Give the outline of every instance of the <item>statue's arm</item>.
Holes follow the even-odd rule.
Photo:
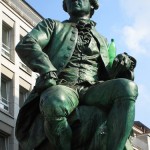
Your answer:
[[[56,71],[56,68],[53,66],[46,53],[43,52],[43,49],[46,47],[50,40],[55,26],[55,21],[48,19],[46,19],[41,22],[18,43],[16,47],[16,51],[19,56],[24,63],[33,71],[38,73],[41,75],[47,73],[47,72]]]

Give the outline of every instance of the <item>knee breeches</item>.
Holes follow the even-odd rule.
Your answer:
[[[133,100],[134,102],[138,94],[138,92],[137,87],[135,83],[129,80],[125,79],[113,79],[115,80],[111,80],[103,82],[98,83],[85,89],[78,91],[77,89],[76,91],[66,86],[60,85],[53,86],[44,91],[41,95],[40,104],[40,109],[41,111],[44,115],[44,117],[49,117],[49,119],[54,119],[62,117],[67,117],[77,106],[80,100],[82,104],[92,106],[106,106],[111,105],[116,101],[129,100]],[[79,96],[82,95],[82,98]]]
[[[56,119],[63,117],[67,117],[77,106],[79,102],[78,101],[78,94],[72,89],[68,87],[60,85],[55,85],[57,86],[53,86],[44,91],[41,95],[40,102],[40,110],[44,116],[45,117],[51,120]]]
[[[84,104],[89,105],[100,106],[98,105],[104,106],[111,105],[117,101],[127,100],[131,100],[131,98],[134,102],[136,100],[138,93],[137,85],[132,81],[125,79],[122,78],[118,79],[110,80],[100,83],[99,83],[95,85],[90,87],[86,92],[83,97],[83,100],[82,100]]]

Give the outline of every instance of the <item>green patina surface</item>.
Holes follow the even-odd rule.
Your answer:
[[[26,150],[50,150],[124,150],[129,150],[132,148],[128,139],[133,125],[135,112],[135,103],[138,93],[137,87],[133,80],[134,78],[133,72],[136,65],[136,60],[132,57],[125,53],[116,56],[112,64],[109,59],[107,39],[100,34],[95,29],[96,23],[90,19],[93,14],[95,9],[98,9],[98,0],[63,0],[63,8],[70,16],[69,20],[62,22],[50,19],[45,19],[41,22],[29,33],[20,41],[16,47],[16,51],[23,62],[35,72],[39,73],[40,75],[37,80],[36,85],[20,110],[16,125],[16,136],[22,148]]]

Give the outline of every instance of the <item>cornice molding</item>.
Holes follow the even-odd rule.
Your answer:
[[[30,25],[34,27],[37,23],[36,21],[35,23],[35,21],[31,19],[32,18],[28,16],[25,12],[21,10],[22,9],[18,7],[10,0],[0,0],[0,2],[2,2],[9,6],[12,10],[16,12],[19,16],[29,23]],[[31,13],[32,14],[34,14],[39,20],[39,21],[43,19],[37,14],[35,13],[37,12],[35,12],[22,1],[20,0],[21,1],[17,1],[20,3],[24,9],[28,9]]]

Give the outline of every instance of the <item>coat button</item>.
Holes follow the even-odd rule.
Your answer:
[[[76,31],[74,30],[71,32],[74,34],[76,34]]]
[[[64,66],[64,62],[61,62],[60,65],[60,67],[63,67]]]
[[[67,48],[68,50],[72,50],[72,46],[68,46]]]
[[[75,41],[75,37],[71,37],[70,40],[74,42]]]
[[[65,58],[69,58],[70,55],[69,54],[65,54],[64,56]]]

